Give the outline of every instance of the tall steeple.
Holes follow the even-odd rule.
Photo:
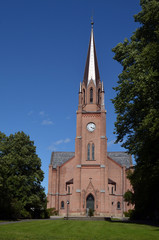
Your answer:
[[[83,111],[90,112],[94,112],[105,111],[104,100],[104,88],[103,84],[100,79],[96,52],[95,45],[93,30],[93,26],[94,24],[92,20],[91,27],[91,33],[88,51],[83,80],[82,85],[80,82],[79,101],[78,110]]]
[[[91,80],[93,81],[95,86],[97,86],[100,80],[100,77],[99,72],[97,59],[95,45],[93,30],[93,26],[94,24],[92,20],[91,25],[92,25],[91,29],[91,33],[89,45],[87,57],[85,68],[84,76],[83,81],[85,84],[85,86],[88,86]]]

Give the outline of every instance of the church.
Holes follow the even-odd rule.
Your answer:
[[[100,79],[99,71],[96,52],[93,29],[93,21],[91,27],[91,33],[83,80],[80,84],[79,93],[79,99],[77,113],[75,148],[75,152],[52,152],[49,168],[48,195],[48,208],[55,208],[61,216],[66,216],[69,210],[69,216],[86,216],[86,212],[91,208],[94,212],[94,216],[114,216],[119,217],[124,215],[122,214],[133,207],[124,202],[123,196],[126,191],[131,188],[130,182],[127,178],[127,173],[132,167],[132,157],[125,152],[107,152],[106,121],[106,112],[104,100],[104,86]]]

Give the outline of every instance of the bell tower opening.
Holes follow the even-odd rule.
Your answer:
[[[86,199],[86,208],[94,210],[94,196],[91,194],[89,194]]]
[[[90,103],[93,103],[93,88],[90,88]]]

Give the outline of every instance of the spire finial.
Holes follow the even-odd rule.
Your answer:
[[[91,21],[91,25],[93,29],[94,22],[93,19],[93,14],[92,12]]]

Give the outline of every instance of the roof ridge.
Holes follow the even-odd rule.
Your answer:
[[[131,155],[126,152],[122,151],[114,151],[112,152],[107,152],[107,157],[112,160],[119,165],[124,166],[124,165],[128,168],[132,164],[132,160]],[[57,151],[53,152],[52,152],[50,164],[55,168],[62,165],[75,156],[75,152]]]
[[[74,151],[54,151],[51,153],[61,153],[65,152],[66,153],[71,153],[69,152],[74,153],[76,152]]]
[[[129,153],[126,151],[110,151],[112,152],[108,151],[106,152],[109,153]]]

